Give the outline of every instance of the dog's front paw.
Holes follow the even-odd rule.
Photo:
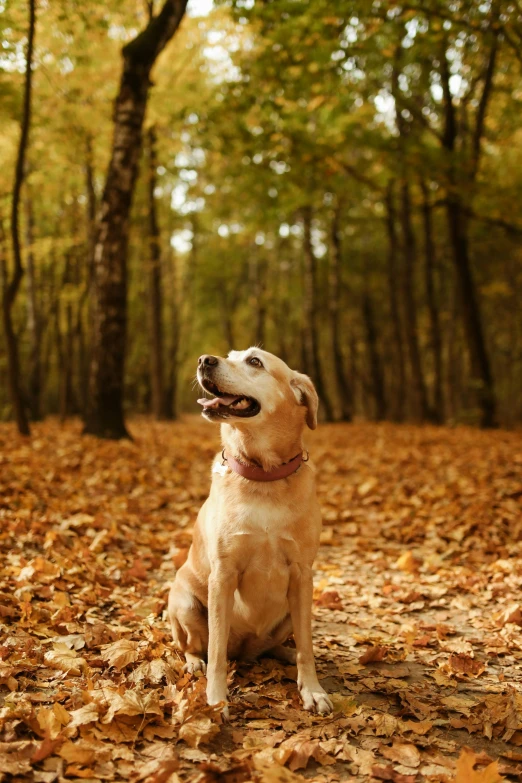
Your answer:
[[[320,714],[327,714],[333,711],[333,705],[327,694],[321,686],[317,685],[313,689],[303,685],[300,689],[300,693],[303,703],[304,709],[310,711],[314,711]]]
[[[229,713],[228,703],[227,702],[228,693],[227,689],[223,695],[217,691],[207,689],[207,703],[211,706],[218,704],[223,703],[222,711],[222,716],[225,722],[228,722],[230,718]]]

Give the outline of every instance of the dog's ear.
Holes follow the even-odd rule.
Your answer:
[[[307,409],[306,422],[309,428],[313,430],[317,427],[317,414],[319,401],[318,396],[312,381],[307,375],[295,372],[290,384],[297,400],[300,405],[304,405]]]

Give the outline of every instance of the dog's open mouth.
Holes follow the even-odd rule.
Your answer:
[[[210,417],[216,416],[221,418],[238,417],[251,417],[257,415],[260,410],[260,403],[254,398],[242,395],[235,395],[224,392],[214,383],[206,378],[201,378],[200,382],[204,389],[214,395],[212,399],[202,398],[198,399],[198,403],[203,406],[203,413]]]

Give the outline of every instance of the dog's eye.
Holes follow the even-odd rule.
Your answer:
[[[251,365],[257,367],[263,367],[261,360],[256,357],[251,357],[246,361]]]

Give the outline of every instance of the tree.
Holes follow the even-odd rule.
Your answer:
[[[25,175],[25,163],[31,119],[32,64],[36,21],[36,0],[29,0],[28,8],[29,14],[22,121],[15,172],[11,211],[11,231],[14,265],[14,272],[11,280],[8,279],[7,260],[2,252],[3,276],[3,317],[8,359],[8,379],[12,404],[19,432],[24,435],[30,435],[30,428],[21,388],[19,358],[17,339],[13,326],[12,310],[23,275],[19,220],[21,193]]]
[[[150,73],[157,57],[178,29],[185,12],[187,0],[166,0],[160,12],[137,37],[123,48],[123,69],[114,112],[114,131],[111,158],[100,208],[94,262],[95,307],[91,340],[91,354],[88,407],[85,419],[85,432],[102,437],[114,439],[129,436],[124,422],[123,401],[126,340],[127,254],[130,210],[138,169],[143,124],[150,87]]]

